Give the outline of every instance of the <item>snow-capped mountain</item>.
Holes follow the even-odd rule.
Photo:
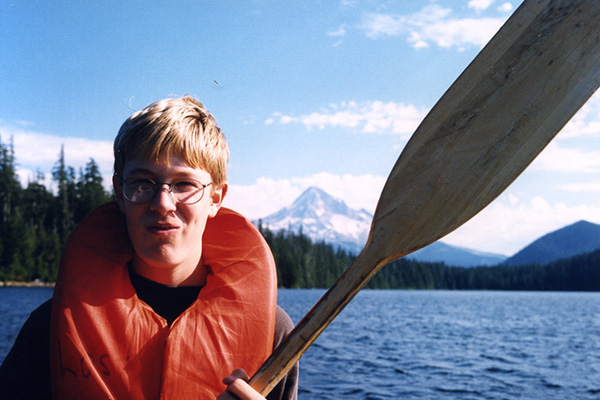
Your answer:
[[[295,200],[292,205],[261,219],[262,226],[272,231],[287,230],[295,232],[301,232],[309,237],[314,242],[322,241],[358,254],[363,248],[368,236],[373,215],[365,210],[354,210],[348,207],[343,201],[336,199],[319,188],[310,187]]]
[[[362,250],[366,242],[370,228],[373,215],[365,210],[354,210],[350,208],[341,200],[336,199],[319,188],[311,187],[295,200],[292,205],[283,209],[260,220],[263,227],[275,232],[282,230],[300,232],[310,237],[313,242],[323,241],[334,246],[344,249],[356,255]],[[444,262],[449,265],[470,267],[476,265],[495,265],[501,263],[507,257],[449,245],[437,242],[405,257],[420,261],[433,262]]]

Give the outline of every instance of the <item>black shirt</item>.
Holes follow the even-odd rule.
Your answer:
[[[172,287],[163,285],[143,277],[130,270],[130,278],[133,285],[139,298],[150,306],[157,314],[166,319],[169,327],[174,320],[194,302],[197,298],[202,286],[192,286]]]

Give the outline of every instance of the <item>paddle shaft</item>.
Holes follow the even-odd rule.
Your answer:
[[[300,322],[249,382],[256,390],[266,396],[323,331],[379,269],[392,260],[430,244],[463,224],[493,200],[515,179],[597,89],[600,83],[600,1],[590,1],[526,0],[444,95],[423,121],[403,151],[387,181],[379,201],[365,249],[338,280]]]

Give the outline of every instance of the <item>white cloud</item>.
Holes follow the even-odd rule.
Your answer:
[[[406,28],[403,25],[404,17],[395,17],[390,15],[380,14],[369,14],[365,19],[361,27],[366,31],[366,36],[373,38],[377,38],[381,36],[398,36],[406,32]]]
[[[596,182],[576,183],[567,184],[560,186],[561,189],[569,192],[576,193],[585,193],[600,194],[600,181]]]
[[[15,121],[16,124],[21,126],[24,127],[31,127],[35,125],[35,123],[31,121],[19,120]]]
[[[99,141],[82,138],[67,138],[41,134],[37,133],[22,133],[14,137],[15,151],[20,161],[25,164],[30,165],[51,163],[55,163],[58,159],[61,147],[64,146],[65,160],[67,165],[80,166],[84,165],[92,158],[106,169],[110,169],[113,162],[112,143],[107,141]]]
[[[595,150],[585,151],[580,149],[563,147],[556,141],[552,141],[547,147],[534,161],[531,165],[531,169],[547,171],[577,173],[600,173],[600,150]]]
[[[486,10],[488,8],[493,4],[494,0],[470,0],[468,3],[468,8],[474,9],[475,10],[479,12],[482,11]]]
[[[309,129],[315,128],[322,129],[329,127],[339,127],[356,129],[363,133],[392,133],[400,135],[404,139],[408,139],[428,112],[428,110],[411,105],[391,102],[372,101],[361,103],[351,101],[332,105],[317,112],[297,117],[274,113],[271,118],[265,121],[265,124],[272,124],[278,122],[282,124],[295,123],[301,123]]]
[[[311,186],[319,187],[334,197],[344,200],[349,207],[356,209],[363,208],[373,213],[386,179],[386,177],[368,174],[362,175],[336,175],[323,172],[314,175],[284,179],[261,178],[251,185],[231,185],[225,200],[224,205],[240,212],[250,219],[262,218],[280,210],[281,208],[289,206],[304,190]]]
[[[460,228],[443,239],[445,243],[508,255],[513,255],[524,247],[545,234],[584,219],[594,223],[600,223],[600,205],[580,205],[568,206],[561,202],[552,203],[539,196],[527,201],[523,201],[508,193],[502,196]]]
[[[455,47],[462,49],[468,46],[474,46],[483,47],[498,30],[506,18],[451,18],[452,10],[434,4],[426,7],[419,12],[409,15],[370,14],[366,16],[361,26],[368,37],[375,38],[383,36],[396,36],[405,35],[414,48],[429,47],[432,43],[444,48]],[[482,9],[487,1],[472,1],[472,8]]]
[[[342,37],[346,35],[346,27],[345,25],[341,25],[338,29],[331,31],[327,32],[328,37],[329,36],[336,37]]]
[[[513,9],[514,8],[512,4],[507,2],[505,3],[504,3],[498,7],[498,11],[503,12],[511,12]]]
[[[593,95],[575,115],[565,126],[559,134],[559,138],[564,139],[582,137],[600,137],[600,92],[598,92]]]
[[[346,37],[347,29],[346,27],[343,23],[338,29],[327,32],[327,35],[334,38],[339,38],[332,44],[334,48],[342,44],[342,39],[345,35]]]

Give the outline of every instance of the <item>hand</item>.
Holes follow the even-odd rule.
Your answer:
[[[231,373],[233,374],[223,379],[224,384],[228,385],[227,390],[218,396],[217,400],[233,400],[237,399],[242,400],[266,400],[263,396],[254,390],[247,382],[250,379],[243,369],[236,369]]]

